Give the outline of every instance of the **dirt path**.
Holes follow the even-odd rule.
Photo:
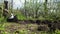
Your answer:
[[[27,31],[27,34],[29,33],[30,34],[34,32],[37,32],[37,29],[38,25],[36,24],[24,24],[12,23],[5,23],[5,32],[12,34],[16,32],[16,31],[26,33]]]

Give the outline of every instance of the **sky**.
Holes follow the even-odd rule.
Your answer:
[[[16,8],[18,7],[19,8],[23,6],[24,2],[24,0],[13,0],[13,7]],[[44,2],[46,0],[41,0],[39,1]],[[0,0],[1,3],[3,0]],[[51,0],[48,0],[49,3]],[[8,0],[6,1],[10,1],[12,0]],[[59,1],[60,1],[60,0],[57,0]]]
[[[18,7],[19,8],[23,6],[24,4],[24,0],[13,0],[13,5],[14,9]],[[42,2],[44,2],[44,0],[39,0]],[[12,0],[6,0],[10,2]],[[27,1],[28,1],[29,0],[27,0]]]
[[[24,2],[24,0],[14,0],[14,2],[13,3],[15,8],[19,7],[17,8],[19,8],[23,6]],[[56,3],[56,1],[60,1],[60,0],[48,0],[48,2],[52,1],[51,2],[55,1]],[[45,0],[38,0],[41,2],[45,2]]]
[[[24,2],[24,0],[14,0],[13,3],[14,4],[13,7],[17,8],[18,7],[19,8],[23,6]]]
[[[24,2],[24,0],[13,0],[14,7],[13,5],[13,7],[17,8],[18,7],[19,8],[23,6]],[[44,0],[39,0],[42,2],[44,2]],[[27,0],[27,1],[28,1],[29,0]]]
[[[18,8],[22,7],[23,3],[24,5],[24,0],[13,0],[13,7],[14,9],[18,7]],[[3,3],[4,0],[1,0],[0,1],[0,3]],[[6,1],[12,2],[11,1],[11,0],[5,0]]]

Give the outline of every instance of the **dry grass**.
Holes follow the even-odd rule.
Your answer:
[[[32,34],[30,33],[37,32],[37,29],[38,25],[36,24],[25,24],[13,23],[6,23],[4,24],[5,32],[13,34],[13,32],[14,34],[16,30],[17,31],[22,32],[26,34],[26,32]]]

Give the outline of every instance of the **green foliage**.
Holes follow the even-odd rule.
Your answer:
[[[2,15],[2,10],[0,8],[0,18]]]
[[[13,13],[16,14],[18,19],[21,20],[26,20],[26,17],[22,14],[20,13],[22,12],[17,11],[19,12]]]

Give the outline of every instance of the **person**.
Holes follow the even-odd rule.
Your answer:
[[[8,15],[9,14],[7,9],[5,9],[4,8],[3,13],[4,18],[6,18]]]

